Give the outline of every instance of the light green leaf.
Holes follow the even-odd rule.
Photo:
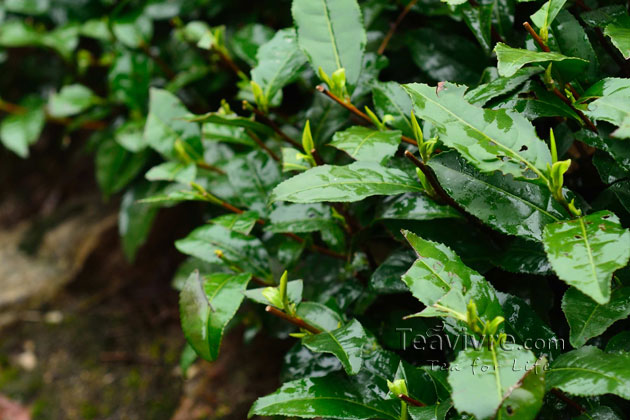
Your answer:
[[[446,83],[437,89],[423,84],[409,84],[404,86],[411,96],[414,103],[414,110],[417,116],[434,124],[439,134],[439,139],[448,146],[457,149],[463,157],[484,173],[499,170],[506,174],[544,184],[546,180],[547,165],[551,163],[551,154],[545,143],[538,137],[532,124],[522,116],[510,111],[502,110],[483,109],[470,104],[463,98],[465,87]]]
[[[257,213],[252,211],[246,211],[242,213],[227,214],[214,218],[208,222],[211,223],[220,225],[228,229],[245,235],[249,235],[259,219]]]
[[[603,120],[620,127],[618,130],[612,133],[612,136],[624,139],[630,139],[630,107],[627,106],[630,99],[630,80],[619,78],[605,78],[596,83],[587,90],[580,99],[579,103],[584,104],[587,108],[585,112],[586,115],[596,120]]]
[[[358,201],[373,195],[392,195],[407,192],[422,192],[423,190],[419,182],[412,178],[406,173],[398,169],[384,167],[372,162],[356,162],[346,166],[337,166],[325,165],[312,168],[281,183],[273,191],[270,201],[288,201],[297,203],[328,202],[349,202]]]
[[[352,321],[341,327],[331,331],[325,331],[315,335],[309,335],[302,339],[302,343],[313,352],[334,354],[341,362],[346,372],[350,375],[354,375],[358,373],[361,368],[363,360],[361,354],[363,346],[369,341],[360,323],[356,319]]]
[[[112,31],[117,40],[129,48],[137,48],[144,44],[149,44],[153,34],[153,22],[148,16],[142,13],[142,9],[137,9],[127,14],[116,18],[112,23]]]
[[[330,145],[345,152],[356,160],[383,163],[390,159],[396,152],[401,140],[401,131],[380,131],[360,126],[354,126],[344,131],[336,132]]]
[[[386,400],[374,391],[361,387],[338,375],[332,374],[327,376],[301,379],[286,383],[272,394],[258,399],[251,408],[248,417],[250,418],[255,415],[266,416],[296,416],[304,418],[312,418],[319,417],[336,419],[355,420],[376,419],[399,420],[400,412],[400,403],[395,400]]]
[[[510,175],[504,176],[499,173],[489,174],[481,174],[469,165],[454,152],[440,154],[431,159],[429,165],[434,171],[440,183],[448,194],[467,211],[495,229],[507,234],[520,236],[538,241],[542,240],[543,230],[546,224],[570,218],[568,214],[552,196],[547,186],[541,186],[521,181],[514,180]]]
[[[292,7],[292,12],[297,30],[299,44],[304,51],[315,71],[321,68],[328,76],[344,67],[348,84],[354,86],[358,80],[362,67],[362,58],[366,43],[366,36],[360,8],[355,0],[293,0]]]
[[[270,223],[265,228],[265,230],[276,233],[281,232],[302,233],[307,232],[321,231],[329,228],[336,223],[332,218],[330,207],[317,203],[311,204],[286,204],[278,205],[270,214]]]
[[[630,59],[630,25],[627,24],[629,22],[622,22],[626,24],[622,26],[618,24],[610,24],[605,27],[604,34],[610,38],[614,46],[621,52],[623,56],[626,60]]]
[[[150,181],[174,181],[188,185],[195,180],[197,169],[195,164],[185,164],[172,161],[165,162],[153,167],[145,174],[145,178]]]
[[[488,83],[483,84],[466,92],[464,97],[469,103],[481,106],[485,105],[489,101],[497,97],[508,93],[516,89],[528,80],[533,76],[542,72],[543,70],[538,67],[528,67],[517,70],[511,77],[500,77]]]
[[[182,328],[188,342],[200,357],[209,361],[215,361],[218,355],[225,327],[237,311],[244,297],[243,292],[252,276],[249,272],[235,275],[220,273],[202,277],[196,272],[189,277],[180,293],[180,313]]]
[[[590,346],[585,346],[579,349],[563,354],[554,361],[547,373],[546,389],[557,388],[570,394],[580,396],[591,396],[607,394],[614,394],[626,399],[630,399],[630,353],[606,353],[596,347]]]
[[[212,263],[223,262],[229,265],[235,265],[262,278],[270,278],[269,256],[262,243],[257,238],[239,233],[228,229],[218,224],[213,224],[200,227],[191,232],[188,236],[175,242],[176,248],[182,253],[193,256]],[[216,254],[217,250],[222,254],[221,258]]]
[[[307,156],[298,150],[294,148],[288,148],[284,147],[282,150],[282,162],[283,172],[298,171],[304,171],[312,167],[311,163],[307,160]]]
[[[187,110],[181,103],[177,97],[165,90],[153,88],[150,92],[149,111],[144,132],[144,138],[150,146],[169,160],[185,160],[177,150],[175,144],[180,144],[190,159],[200,157],[203,151],[200,135],[200,129],[198,124],[184,119],[189,114]]]
[[[570,341],[573,347],[578,348],[584,345],[590,338],[598,336],[605,332],[612,324],[619,320],[627,318],[630,314],[630,287],[623,287],[614,290],[608,303],[602,305],[597,303],[590,298],[579,291],[575,288],[569,288],[564,295],[562,302],[562,307],[570,327]]]
[[[540,52],[514,48],[510,47],[505,44],[498,42],[494,50],[497,55],[498,63],[498,71],[501,76],[508,77],[514,75],[518,69],[527,64],[545,64],[549,62],[560,63],[557,65],[563,72],[567,72],[567,77],[578,75],[584,71],[588,66],[588,62],[584,59],[573,57],[568,57],[562,54],[551,52]]]
[[[567,0],[548,0],[537,12],[530,16],[533,22],[541,31],[546,33],[554,20],[558,14],[562,9]]]
[[[48,107],[48,111],[51,116],[60,118],[74,115],[86,110],[99,101],[98,97],[88,88],[82,85],[76,84],[65,86],[58,92],[52,95],[49,100]]]
[[[456,359],[451,365],[448,377],[448,381],[452,388],[452,396],[455,408],[461,413],[468,413],[474,415],[479,420],[492,418],[505,398],[509,397],[513,387],[517,386],[526,373],[534,364],[536,358],[530,351],[521,349],[515,347],[503,350],[498,346],[490,348],[488,343],[484,343],[481,349],[468,349],[459,352]]]
[[[37,141],[45,124],[45,112],[43,106],[27,106],[25,113],[6,116],[0,123],[0,140],[6,148],[14,152],[20,157],[25,158],[29,156],[29,147]]]
[[[408,231],[402,231],[405,237],[419,257],[402,277],[403,282],[407,285],[414,296],[428,307],[418,316],[438,316],[440,310],[445,311],[442,316],[450,314],[466,316],[466,306],[470,300],[474,301],[479,309],[479,313],[482,319],[489,321],[502,314],[502,310],[493,288],[480,274],[465,265],[461,260],[451,249],[444,245],[423,239]]]
[[[287,282],[287,294],[289,301],[296,304],[300,303],[302,299],[303,285],[303,280],[293,280]],[[246,297],[252,300],[257,303],[265,305],[274,305],[263,295],[263,291],[268,288],[264,287],[247,290],[243,292]],[[277,309],[285,309],[279,307]]]
[[[251,73],[253,81],[257,83],[262,89],[269,103],[277,92],[296,78],[306,62],[306,57],[298,45],[295,30],[291,28],[278,31],[270,41],[260,47],[257,56],[258,63]]]
[[[610,298],[610,283],[612,275],[616,270],[625,266],[630,258],[630,232],[622,227],[617,216],[608,211],[601,211],[593,214],[572,220],[559,222],[547,225],[543,235],[543,243],[550,262],[558,277],[587,295],[600,304],[606,304]]]

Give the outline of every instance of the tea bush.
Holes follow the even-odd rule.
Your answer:
[[[96,178],[105,196],[122,193],[119,227],[124,250],[131,260],[148,235],[159,208],[193,200],[203,207],[204,218],[190,234],[174,244],[188,258],[175,275],[174,286],[179,289],[181,322],[188,344],[181,357],[184,371],[196,357],[215,361],[226,329],[241,323],[246,340],[260,333],[295,341],[284,357],[283,386],[253,403],[250,415],[351,419],[623,418],[630,409],[630,337],[627,318],[630,313],[630,231],[630,65],[630,20],[627,3],[604,0],[547,1],[489,0],[413,0],[404,2],[341,0],[245,1],[209,0],[6,0],[0,8],[2,91],[0,136],[5,147],[25,158],[47,124],[60,125],[71,139],[93,132],[86,147],[95,151]]]

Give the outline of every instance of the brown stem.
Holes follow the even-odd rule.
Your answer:
[[[271,306],[266,306],[265,311],[287,321],[297,326],[302,329],[306,330],[314,334],[318,334],[322,331],[315,327],[310,325],[300,318],[289,315]]]
[[[298,142],[294,140],[285,133],[274,121],[269,118],[261,111],[255,107],[251,105],[248,101],[243,101],[243,109],[250,110],[255,114],[258,119],[259,119],[265,124],[272,128],[275,133],[281,138],[288,143],[299,150],[302,150],[302,146]]]
[[[400,399],[411,405],[418,407],[423,407],[426,405],[425,404],[408,396],[404,394],[399,394],[398,397]]]
[[[19,105],[7,102],[1,99],[0,100],[0,111],[6,112],[10,114],[20,115],[26,113],[28,109]],[[108,125],[103,121],[86,121],[80,124],[80,128],[97,131],[104,130]],[[47,121],[53,123],[61,125],[68,126],[72,124],[73,120],[69,118],[62,118],[54,117],[46,113],[46,117]]]
[[[586,411],[580,404],[570,398],[564,393],[560,390],[552,387],[551,391],[554,395],[567,404],[571,406],[577,410],[581,413],[585,413]]]
[[[583,112],[576,108],[574,106],[570,99],[567,98],[565,94],[555,87],[554,87],[552,92],[575,112],[585,124],[589,130],[593,131],[594,133],[598,133],[598,129],[594,124]]]
[[[256,144],[264,150],[274,161],[279,162],[280,162],[280,158],[268,147],[264,144],[264,143],[255,133],[250,130],[246,130],[246,132],[250,138],[252,138]]]
[[[252,281],[253,281],[259,285],[262,286],[272,286],[270,283],[266,282],[258,277],[254,276],[251,277]]]
[[[217,48],[212,49],[217,53],[223,62],[240,78],[248,79],[247,78],[245,74],[231,58],[225,52],[218,48]]]
[[[318,85],[316,88],[318,91],[324,94],[337,103],[348,110],[364,120],[369,123],[373,125],[373,121],[369,117],[369,116],[358,109],[355,106],[348,102],[344,101],[338,97],[321,85]],[[417,146],[417,142],[410,138],[403,135],[401,138],[403,142]]]
[[[197,162],[196,165],[199,168],[207,170],[212,171],[221,175],[225,175],[226,173],[221,169],[213,165],[209,164],[205,162]]]
[[[411,0],[403,10],[394,22],[391,24],[390,29],[386,35],[378,49],[378,54],[382,55],[387,47],[388,44],[395,33],[397,28],[416,3],[419,1],[417,0]]]
[[[321,156],[315,148],[313,148],[310,152],[317,166],[325,165],[324,164],[324,162]]]
[[[157,65],[167,77],[170,81],[176,77],[176,74],[169,66],[159,55],[160,54],[155,54],[145,42],[140,42],[140,48],[150,59],[154,61]]]
[[[346,255],[338,253],[329,249],[313,244],[310,248],[315,251],[324,255],[327,255],[342,260],[346,260]],[[289,238],[290,238],[299,243],[305,242],[305,240],[299,236],[293,233],[283,233],[281,234]]]
[[[552,92],[557,96],[566,104],[576,112],[580,118],[592,132],[598,133],[597,129],[593,122],[582,112],[575,108],[571,100],[561,91],[554,87]],[[531,26],[528,22],[524,22],[523,25],[533,38],[541,49],[545,52],[550,52],[549,48]],[[566,86],[573,92],[577,93],[573,87],[569,84]]]
[[[541,49],[545,52],[550,52],[549,48],[540,37],[537,32],[533,29],[529,23],[530,22],[524,22],[523,25],[524,27],[530,34]]]

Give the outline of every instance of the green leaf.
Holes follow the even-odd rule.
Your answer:
[[[337,166],[325,165],[312,168],[281,183],[273,191],[270,201],[288,201],[297,203],[328,202],[349,202],[358,201],[373,195],[392,195],[407,192],[423,192],[422,188],[418,182],[406,173],[398,169],[384,167],[372,162],[356,162],[346,166]]]
[[[541,33],[547,33],[548,29],[558,14],[562,9],[567,0],[550,0],[545,3],[541,7],[537,12],[530,16],[533,22],[537,27],[541,29]]]
[[[449,371],[448,381],[452,388],[452,396],[455,408],[461,413],[465,412],[474,415],[478,420],[491,418],[495,413],[504,399],[510,396],[513,387],[517,386],[526,373],[533,365],[536,359],[532,352],[513,347],[503,351],[498,345],[490,349],[488,343],[484,343],[482,349],[469,349],[459,352]]]
[[[543,357],[537,361],[535,365],[523,376],[515,386],[508,390],[495,417],[516,420],[532,420],[536,418],[538,413],[543,405],[543,399],[545,392],[545,370],[548,364],[547,359]]]
[[[71,24],[60,26],[49,32],[41,32],[29,25],[23,20],[11,20],[0,24],[0,46],[11,47],[16,47],[33,46],[50,48],[58,52],[64,59],[69,60],[79,41],[78,32],[78,28],[75,24]]]
[[[391,253],[384,262],[380,264],[378,268],[372,273],[370,280],[370,288],[379,294],[400,293],[404,293],[409,290],[401,280],[401,278],[405,273],[411,264],[413,264],[417,256],[408,249],[400,249]]]
[[[181,154],[177,152],[176,144],[181,144],[186,154],[193,159],[200,156],[203,151],[200,134],[200,129],[197,123],[189,122],[184,119],[189,113],[176,96],[164,90],[152,88],[150,92],[149,111],[145,126],[144,137],[150,146],[169,160],[182,160]]]
[[[605,349],[607,353],[630,353],[630,330],[626,330],[619,333],[612,337],[607,343]]]
[[[447,402],[439,403],[435,405],[431,406],[419,407],[412,406],[408,407],[409,413],[412,420],[444,420],[447,414],[452,407],[452,402],[448,401]]]
[[[295,303],[300,303],[302,299],[303,284],[303,280],[292,280],[287,283],[287,295],[290,302]],[[273,304],[263,295],[263,291],[268,288],[265,287],[260,288],[256,288],[247,290],[243,292],[246,297],[252,300],[257,303],[265,305]],[[284,309],[279,307],[278,307],[278,309]]]
[[[143,133],[145,122],[144,120],[129,120],[116,129],[114,136],[116,142],[130,152],[135,153],[145,150],[148,146],[148,145],[143,136]]]
[[[324,353],[332,353],[340,360],[346,372],[350,375],[354,375],[358,373],[361,368],[363,360],[361,356],[362,348],[368,341],[364,330],[360,323],[356,320],[352,321],[341,327],[331,331],[325,331],[315,335],[311,335],[302,339],[302,343],[313,352]]]
[[[49,10],[50,6],[50,0],[5,0],[4,5],[7,11],[15,13],[19,13],[31,15],[40,15],[45,13]]]
[[[120,50],[117,55],[109,70],[108,79],[111,97],[115,100],[123,103],[131,108],[145,112],[151,79],[152,69],[152,60],[145,54],[124,50]]]
[[[596,83],[588,89],[580,99],[580,103],[586,104],[587,108],[585,112],[588,116],[596,120],[601,120],[609,122],[620,128],[611,135],[617,137],[624,139],[630,139],[630,110],[627,105],[630,98],[630,82],[628,79],[616,78],[605,78]]]
[[[549,262],[543,246],[541,242],[528,240],[521,238],[514,238],[510,243],[503,247],[502,252],[494,256],[493,262],[500,267],[505,270],[512,273],[523,273],[545,275],[552,275],[553,271]]]
[[[546,385],[547,389],[557,388],[570,394],[581,396],[590,396],[608,394],[614,394],[626,399],[630,399],[630,353],[605,353],[601,350],[592,346],[585,346],[579,349],[563,354],[554,361],[547,373]]]
[[[610,38],[613,44],[621,53],[626,60],[630,59],[630,22],[625,21],[625,25],[610,24],[605,27],[604,34]]]
[[[174,181],[188,185],[195,180],[197,172],[196,164],[185,164],[172,161],[165,162],[153,167],[145,174],[145,178],[150,181]]]
[[[586,59],[589,63],[587,70],[581,77],[588,81],[601,79],[600,71],[599,60],[595,51],[586,32],[580,23],[567,9],[560,11],[551,27],[551,31],[550,42],[552,49],[556,49],[564,55]]]
[[[366,391],[353,383],[337,375],[332,374],[322,378],[305,378],[286,383],[272,394],[258,399],[251,408],[248,417],[250,418],[255,415],[266,416],[296,416],[306,418],[322,417],[327,418],[353,420],[376,419],[399,420],[400,404],[397,400],[387,400],[383,399],[373,391]]]
[[[366,161],[371,162],[384,163],[392,157],[396,152],[401,140],[401,131],[380,131],[360,126],[353,126],[344,131],[336,132],[330,145],[345,152],[357,161]]]
[[[257,58],[258,62],[257,66],[251,71],[252,80],[257,83],[263,90],[265,96],[269,102],[279,90],[296,79],[300,72],[306,62],[306,57],[298,45],[296,37],[295,30],[292,28],[278,31],[272,39],[258,50]]]
[[[316,72],[321,67],[326,74],[330,75],[341,68],[345,69],[347,81],[350,86],[354,86],[358,80],[362,67],[362,58],[366,43],[366,35],[360,9],[356,0],[293,0],[292,7],[292,12],[297,30],[299,44]]]
[[[450,206],[438,204],[424,194],[417,194],[408,193],[400,195],[385,198],[379,206],[376,211],[374,220],[385,220],[389,219],[400,220],[429,220],[447,218],[460,218],[461,214]]]
[[[260,47],[270,41],[274,36],[274,31],[270,28],[264,25],[256,23],[252,23],[244,26],[237,30],[234,35],[230,40],[230,43],[235,55],[247,63],[250,67],[256,67],[258,63],[257,54],[260,49]]]
[[[76,84],[65,86],[58,92],[52,95],[49,100],[48,107],[48,111],[51,116],[60,118],[74,115],[86,110],[98,102],[98,99],[94,93],[88,88],[82,85]]]
[[[279,182],[281,178],[278,166],[268,155],[260,151],[253,151],[246,155],[236,156],[231,159],[226,168],[227,176],[240,205],[248,207],[251,210],[257,211],[261,215],[265,215],[269,210],[267,203],[268,198],[274,188]]]
[[[324,230],[330,227],[336,223],[332,218],[330,207],[316,203],[311,204],[280,204],[269,214],[270,222],[265,228],[265,230],[276,233],[283,232],[299,233],[319,231]]]
[[[96,154],[96,178],[101,189],[106,196],[113,194],[120,191],[126,186],[141,172],[145,165],[149,156],[146,152],[131,153],[114,141],[110,140],[105,140],[99,147]]]
[[[413,132],[410,116],[412,109],[412,103],[410,98],[401,85],[395,82],[379,82],[374,82],[372,91],[374,106],[379,117],[382,121],[386,115],[390,115],[393,119],[389,124],[393,127],[402,131],[405,135],[412,136]]]
[[[175,242],[176,248],[182,253],[196,257],[208,262],[214,263],[222,261],[229,265],[233,264],[262,278],[270,277],[269,256],[263,245],[257,238],[239,233],[228,229],[218,224],[213,224],[200,227],[194,230],[185,238]],[[216,251],[222,252],[223,258],[218,257]]]
[[[137,48],[144,44],[148,45],[153,35],[153,23],[151,19],[140,10],[136,9],[122,16],[116,18],[111,25],[113,33],[117,41],[130,48]]]
[[[155,193],[158,188],[157,184],[152,184],[144,182],[133,186],[125,192],[121,201],[118,219],[118,228],[123,250],[127,258],[131,261],[133,261],[139,248],[145,243],[158,210],[158,207],[153,205],[138,203],[138,201]]]
[[[251,211],[246,211],[246,212],[235,214],[227,214],[214,218],[208,222],[220,225],[228,229],[248,236],[258,221],[258,213]]]
[[[294,148],[290,148],[284,147],[282,150],[282,162],[283,172],[298,171],[304,171],[312,167],[311,163],[308,161],[307,156],[298,150]]]
[[[511,77],[500,77],[488,83],[483,84],[473,89],[467,91],[464,97],[469,103],[481,106],[485,105],[490,100],[502,95],[507,94],[516,89],[528,80],[533,76],[542,72],[543,70],[537,67],[528,67],[517,70]]]
[[[249,118],[242,117],[234,114],[228,115],[218,112],[210,112],[205,114],[192,116],[189,121],[197,122],[201,122],[205,124],[210,123],[217,125],[224,125],[232,127],[238,127],[251,130],[257,133],[259,133],[265,136],[273,136],[275,131],[266,125]]]
[[[551,52],[540,52],[523,49],[512,48],[503,43],[498,42],[494,50],[497,55],[498,63],[498,71],[501,76],[508,77],[514,75],[518,69],[527,64],[541,64],[545,65],[550,62],[559,67],[564,74],[566,72],[569,79],[573,76],[579,75],[587,68],[588,64],[586,60],[575,57],[568,57],[562,54]]]
[[[420,316],[437,316],[432,307],[438,305],[437,309],[449,313],[466,316],[466,305],[470,300],[474,301],[479,309],[480,318],[490,321],[503,313],[492,286],[483,277],[474,270],[466,266],[461,260],[451,249],[444,245],[423,239],[408,231],[402,232],[419,257],[402,277],[403,282],[407,285],[413,295],[431,310]]]
[[[29,156],[29,147],[37,141],[45,124],[45,112],[42,105],[37,106],[25,104],[27,107],[24,113],[6,116],[0,123],[0,140],[5,147],[15,153],[20,157],[25,158]]]
[[[531,123],[521,116],[510,111],[502,110],[483,109],[470,104],[463,98],[465,87],[449,84],[442,85],[442,90],[422,84],[409,84],[404,86],[411,96],[414,103],[414,110],[417,116],[430,122],[436,126],[440,140],[448,146],[457,149],[463,157],[484,173],[499,170],[506,174],[510,174],[517,178],[531,179],[535,177],[536,182],[545,184],[547,167],[551,162],[550,152],[545,143],[539,139]]]
[[[189,277],[180,294],[180,313],[182,328],[188,342],[200,357],[209,361],[215,361],[218,355],[225,327],[239,308],[244,297],[243,293],[251,277],[250,272],[236,275],[220,273],[202,277],[196,272]]]
[[[547,225],[543,235],[544,246],[550,262],[558,277],[590,297],[598,303],[604,304],[610,300],[610,281],[614,271],[625,266],[630,258],[630,232],[622,227],[617,216],[608,211],[601,211],[593,214],[572,220],[559,222]]]
[[[301,318],[305,320],[310,324],[324,331],[331,331],[340,328],[344,323],[342,317],[335,311],[326,305],[316,302],[305,301],[299,304],[297,308],[297,315]]]
[[[570,341],[573,347],[578,348],[584,345],[590,338],[598,336],[605,332],[612,324],[619,320],[627,318],[630,314],[630,287],[624,287],[613,290],[609,302],[603,305],[597,303],[579,291],[575,288],[569,288],[564,295],[562,302],[562,307],[570,327]]]
[[[451,197],[468,212],[472,214],[488,225],[501,232],[540,241],[545,225],[569,218],[568,214],[552,196],[548,187],[536,185],[526,182],[514,180],[510,175],[504,176],[499,173],[488,175],[479,173],[454,152],[440,154],[431,159],[429,165],[434,171],[440,183]]]

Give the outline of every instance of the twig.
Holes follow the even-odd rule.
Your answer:
[[[391,24],[390,29],[386,35],[378,49],[378,54],[382,55],[387,47],[387,46],[397,29],[397,28],[416,3],[419,1],[417,0],[411,0],[403,10],[394,22]]]
[[[369,117],[369,116],[361,111],[352,104],[344,101],[332,93],[323,86],[319,84],[316,88],[318,91],[324,94],[337,103],[348,110],[361,118],[367,122],[373,125],[373,121]],[[410,138],[403,135],[401,138],[403,142],[417,146],[417,142],[415,140]]]
[[[523,25],[525,29],[528,31],[535,41],[544,52],[550,52],[549,48],[540,37],[537,33],[531,26],[528,22],[524,22]]]
[[[268,147],[264,144],[264,143],[254,132],[250,130],[246,130],[247,135],[254,140],[254,142],[266,152],[274,161],[279,162],[280,162],[280,158]]]
[[[300,318],[298,317],[291,316],[271,306],[266,306],[265,311],[272,314],[293,324],[297,326],[302,329],[306,330],[314,334],[318,334],[322,331],[315,327],[310,325]]]
[[[218,54],[221,59],[238,77],[244,79],[248,79],[244,72],[240,69],[236,63],[223,51],[219,48],[213,48],[213,52],[214,51]]]
[[[317,166],[325,165],[324,164],[324,162],[321,156],[318,151],[314,148],[310,151],[310,152]]]
[[[199,168],[215,172],[221,175],[225,175],[226,173],[221,169],[213,165],[209,164],[205,162],[197,162],[196,165]]]
[[[399,393],[398,398],[406,402],[411,405],[418,407],[422,407],[426,406],[425,404],[404,394],[400,394]]]
[[[265,124],[272,128],[273,130],[279,137],[299,150],[302,150],[302,146],[298,142],[294,140],[290,137],[272,120],[266,116],[263,112],[259,110],[255,107],[251,105],[248,101],[244,100],[243,103],[243,109],[252,111],[256,116],[259,119]]]
[[[155,54],[145,42],[141,42],[139,46],[142,51],[152,60],[153,60],[167,77],[170,81],[176,77],[176,74],[170,67],[159,55],[160,54]]]
[[[594,124],[583,112],[576,108],[574,106],[571,100],[562,92],[558,89],[554,87],[552,92],[558,97],[574,111],[591,131],[598,133],[597,127]],[[524,28],[528,31],[540,48],[545,52],[550,52],[549,48],[527,21],[523,23]],[[567,87],[573,92],[575,91],[571,84],[567,83]]]
[[[4,101],[5,100],[0,99],[0,110],[10,114],[19,115],[26,113],[28,109],[19,105]],[[97,131],[104,130],[108,125],[103,121],[98,121],[94,120],[92,121],[85,121],[80,124],[80,128]],[[72,124],[73,120],[69,118],[62,118],[54,117],[47,113],[46,114],[46,121],[53,123],[68,126]]]
[[[580,404],[570,398],[564,393],[560,390],[552,387],[551,391],[554,395],[567,404],[571,406],[577,410],[581,413],[585,413],[587,411]]]
[[[339,259],[346,260],[346,256],[326,248],[313,244],[312,243],[311,249],[319,253],[333,257]],[[282,233],[283,236],[290,238],[299,243],[303,243],[306,241],[299,236],[293,233]]]

